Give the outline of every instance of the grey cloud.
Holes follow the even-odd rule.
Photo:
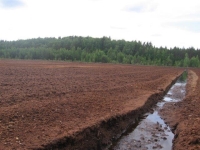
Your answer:
[[[5,8],[13,8],[22,6],[25,4],[21,1],[19,0],[0,0],[0,4]]]
[[[114,29],[123,30],[127,29],[124,27],[120,27],[112,26],[109,28]]]
[[[153,34],[150,36],[159,37],[163,35],[160,34]]]
[[[137,5],[139,6],[133,6],[126,9],[128,11],[135,12],[139,12],[137,13],[143,12],[145,7],[141,5]]]
[[[131,6],[127,6],[125,9],[125,11],[134,12],[139,13],[148,12],[152,12],[156,10],[157,6],[155,3],[138,3],[140,4],[136,4]]]
[[[181,21],[177,22],[174,22],[168,23],[168,25],[179,28],[185,30],[197,33],[197,32],[200,33],[200,21]]]
[[[175,19],[180,20],[195,20],[193,21],[198,20],[200,20],[200,10],[199,12],[191,13],[183,14],[175,17]]]

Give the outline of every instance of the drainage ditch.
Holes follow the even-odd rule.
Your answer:
[[[170,89],[166,95],[164,96],[163,100],[157,103],[155,108],[153,108],[151,112],[145,114],[136,122],[124,133],[122,134],[120,138],[113,142],[109,150],[136,150],[134,149],[141,150],[147,150],[151,149],[164,150],[168,150],[172,149],[174,134],[158,113],[160,109],[162,109],[163,105],[167,103],[175,103],[184,99],[186,91],[187,73],[188,72],[184,72],[181,76],[176,82]]]
[[[170,85],[166,87],[163,91],[151,95],[147,100],[143,106],[139,108],[129,112],[127,114],[116,116],[100,122],[92,126],[86,128],[79,132],[74,133],[73,135],[67,136],[62,137],[40,147],[36,147],[32,149],[38,150],[61,149],[59,150],[72,149],[102,150],[106,149],[113,150],[123,150],[131,149],[136,150],[155,149],[171,149],[172,145],[173,134],[168,126],[164,122],[159,115],[158,112],[166,102],[175,102],[183,99],[185,94],[186,76],[185,78],[186,72],[180,77],[173,79]],[[159,101],[164,97],[163,101]]]

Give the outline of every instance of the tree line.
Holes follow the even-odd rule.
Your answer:
[[[76,61],[91,62],[114,63],[134,64],[151,65],[173,66],[186,67],[200,67],[200,59],[199,61],[200,54],[200,50],[192,47],[186,49],[182,48],[175,47],[169,49],[165,47],[157,47],[153,46],[150,42],[143,43],[138,41],[113,40],[109,37],[98,38],[75,36],[68,36],[70,37],[56,38],[41,38],[22,40],[12,41],[8,41],[0,40],[0,58],[21,59],[34,59],[57,60]]]

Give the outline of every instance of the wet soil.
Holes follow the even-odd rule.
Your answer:
[[[147,113],[135,124],[133,124],[133,128],[129,131],[128,131],[120,138],[115,142],[114,142],[112,148],[111,146],[110,150],[127,150],[125,149],[133,150],[137,149],[138,150],[146,150],[150,149],[163,150],[168,150],[172,149],[172,141],[174,137],[174,135],[171,130],[170,128],[164,121],[159,114],[159,110],[161,110],[166,103],[171,103],[175,104],[175,103],[180,101],[184,98],[186,91],[186,79],[182,80],[182,78],[187,73],[185,72],[176,82],[170,89],[165,96],[162,101],[158,102],[156,106],[156,107],[153,108],[153,112]]]
[[[168,104],[164,105],[163,109],[160,113],[165,120],[166,123],[170,125],[171,129],[174,131],[175,137],[173,143],[173,149],[176,150],[199,150],[200,148],[200,96],[200,70],[198,69],[190,69],[188,75],[187,88],[186,86],[187,90],[186,96],[184,100],[175,104]]]
[[[144,66],[101,64],[72,63],[49,61],[32,61],[10,60],[0,60],[0,139],[0,149],[101,149],[111,143],[113,137],[115,137],[121,132],[133,121],[145,112],[163,96],[165,90],[172,82],[172,81],[182,73],[183,69],[179,68],[164,67]]]

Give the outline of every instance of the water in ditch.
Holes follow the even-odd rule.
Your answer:
[[[134,127],[129,131],[126,132],[115,142],[113,144],[110,148],[110,150],[149,150],[153,149],[158,150],[168,150],[172,149],[172,141],[174,137],[174,135],[167,124],[166,125],[164,121],[161,117],[158,112],[162,108],[165,103],[174,103],[180,101],[184,98],[186,91],[186,83],[187,73],[183,73],[183,74],[177,81],[170,89],[161,102],[158,102],[156,106],[151,113],[149,113],[145,114],[136,127]]]

